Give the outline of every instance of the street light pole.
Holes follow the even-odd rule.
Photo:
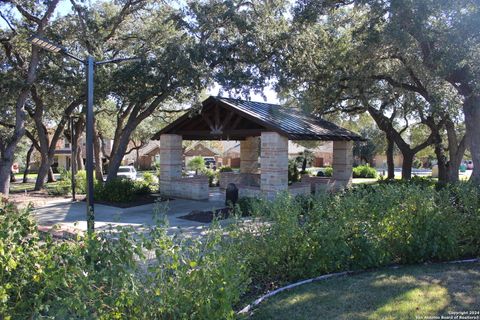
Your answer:
[[[92,234],[94,230],[94,153],[93,148],[94,134],[94,111],[93,107],[94,95],[94,69],[96,65],[101,65],[109,63],[119,63],[129,61],[139,61],[139,58],[120,58],[96,62],[93,56],[89,55],[85,60],[83,60],[70,53],[63,47],[37,35],[34,35],[28,38],[28,41],[39,47],[54,53],[60,53],[73,59],[83,64],[86,68],[86,76],[87,84],[86,88],[87,92],[86,117],[86,159],[87,193],[86,198],[87,206],[86,210],[87,214],[87,233]]]
[[[94,70],[95,62],[93,56],[88,56],[85,63],[86,67],[87,86],[86,125],[86,167],[87,189],[86,203],[87,207],[87,229],[89,233],[94,232],[94,163],[93,165],[94,154],[93,143],[94,139],[93,135],[94,129],[94,112],[93,108],[94,86]]]
[[[76,136],[74,122],[75,117],[71,116],[69,121],[71,136],[71,141],[70,145],[71,151],[70,159],[71,159],[70,163],[71,179],[72,197],[72,201],[76,201],[76,176],[75,178],[76,172]]]

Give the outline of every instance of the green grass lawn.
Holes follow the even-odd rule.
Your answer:
[[[35,184],[35,182],[30,182],[24,183],[20,182],[10,183],[10,193],[14,194],[15,193],[21,193],[25,192],[25,190],[28,192],[33,191]],[[44,185],[46,189],[53,188],[59,183],[58,180],[57,182],[47,183]]]
[[[260,305],[251,318],[256,320],[267,319],[401,319],[425,319],[425,316],[437,316],[446,315],[452,311],[480,311],[480,263],[473,264],[444,264],[401,267],[397,269],[390,269],[327,280],[302,286],[292,290],[284,292],[265,301]]]
[[[29,173],[31,174],[27,174],[27,178],[30,179],[35,179],[37,178],[37,174],[35,173]],[[18,180],[22,180],[23,178],[23,173],[17,173],[16,175],[15,173],[15,178]]]

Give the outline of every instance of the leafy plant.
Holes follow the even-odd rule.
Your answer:
[[[330,167],[325,167],[324,169],[317,172],[317,176],[332,177],[333,173],[333,168],[329,166]]]
[[[198,171],[205,168],[205,162],[202,156],[197,156],[195,157],[194,157],[188,162],[187,166],[190,170],[194,170],[198,175]]]
[[[231,167],[227,166],[223,166],[218,170],[221,172],[233,172],[233,169]]]
[[[132,201],[136,195],[145,195],[151,193],[150,185],[144,181],[135,181],[128,179],[117,178],[104,184],[98,183],[95,186],[95,197],[100,200],[111,202],[115,202],[119,203]]]
[[[289,184],[291,184],[299,181],[300,175],[298,169],[297,164],[295,160],[289,160],[288,165],[288,180]]]
[[[353,177],[356,178],[377,178],[378,174],[376,170],[376,169],[371,167],[367,164],[368,165],[364,165],[358,166],[353,168]]]
[[[219,172],[212,169],[206,168],[204,167],[200,170],[201,174],[202,174],[208,177],[209,183],[209,187],[214,187],[218,186],[219,180]]]
[[[157,183],[156,182],[154,175],[150,172],[144,172],[143,175],[143,179],[145,183],[149,185],[153,185]]]

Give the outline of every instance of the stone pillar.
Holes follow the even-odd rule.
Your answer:
[[[258,155],[259,137],[249,137],[244,140],[240,142],[240,173],[257,173],[258,169]]]
[[[333,141],[333,160],[332,164],[333,170],[333,174],[332,178],[335,184],[335,188],[342,188],[350,186],[352,182],[352,176],[353,154],[353,143],[350,141]]]
[[[164,134],[160,136],[160,170],[159,187],[160,193],[167,195],[171,195],[171,183],[173,179],[181,178],[182,174],[182,138],[180,135],[170,134]]]
[[[264,196],[270,199],[274,198],[278,192],[287,191],[288,189],[288,138],[281,135],[275,132],[262,132],[261,137],[261,181],[260,188]]]

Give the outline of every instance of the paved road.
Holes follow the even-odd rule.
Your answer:
[[[194,210],[209,210],[224,207],[223,195],[217,191],[211,193],[209,201],[199,201],[180,199],[160,203],[159,205],[150,204],[129,208],[118,208],[99,204],[95,205],[95,228],[98,230],[107,230],[113,226],[131,226],[140,231],[147,227],[155,224],[155,212],[159,214],[165,214],[169,223],[168,232],[175,232],[182,231],[188,234],[195,235],[201,234],[205,229],[208,224],[181,219],[179,217],[187,214]],[[85,202],[72,202],[67,200],[40,207],[35,209],[33,213],[40,226],[50,226],[57,225],[69,229],[86,230],[86,206]]]

